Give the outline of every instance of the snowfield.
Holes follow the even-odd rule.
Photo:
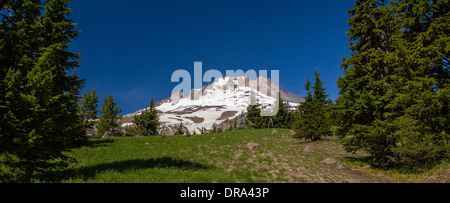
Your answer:
[[[275,96],[278,96],[278,87],[281,94],[281,98],[289,103],[292,108],[297,107],[303,99],[283,90],[269,79],[266,79],[261,77],[256,80],[251,80],[246,77],[226,77],[217,79],[212,83],[203,87],[202,89],[193,89],[188,96],[184,97],[180,96],[175,96],[158,103],[155,107],[159,113],[159,119],[162,126],[173,127],[179,126],[181,122],[191,133],[199,133],[201,128],[212,129],[213,125],[218,125],[228,119],[232,119],[247,111],[247,107],[250,105],[251,100],[265,107],[269,108],[278,102]],[[125,116],[132,117],[137,114],[139,115],[142,110]],[[129,126],[129,122],[122,125]]]

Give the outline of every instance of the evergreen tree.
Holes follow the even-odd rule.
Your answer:
[[[268,128],[270,117],[261,116],[261,112],[262,108],[260,104],[256,104],[258,105],[250,105],[247,109],[247,113],[246,117],[247,125],[256,128],[261,129]]]
[[[76,74],[75,68],[80,67],[79,54],[68,51],[69,43],[78,36],[79,31],[75,31],[75,23],[66,18],[72,10],[68,8],[69,0],[50,0],[42,2],[38,0],[30,1],[17,1],[7,0],[6,5],[10,15],[2,14],[0,25],[0,163],[12,167],[11,171],[29,178],[34,173],[65,165],[67,158],[61,153],[69,147],[83,143],[86,139],[83,121],[79,113],[77,104],[80,90],[84,82]],[[5,168],[0,166],[0,170]]]
[[[214,124],[212,128],[211,133],[213,134],[218,132],[216,125]]]
[[[246,125],[252,127],[261,129],[268,128],[289,128],[294,119],[294,114],[290,112],[288,102],[282,100],[280,91],[278,94],[278,97],[275,102],[271,108],[264,109],[261,104],[257,103],[256,93],[253,91],[251,91],[250,99],[250,103],[247,109],[247,113],[245,117],[245,121]],[[278,109],[276,116],[261,116],[262,112],[267,115]],[[240,128],[237,125],[237,119],[234,119],[232,127]]]
[[[206,128],[202,126],[202,128],[196,128],[199,129],[201,135],[202,134],[206,134],[207,132]]]
[[[311,141],[315,141],[320,140],[324,136],[330,135],[330,123],[328,115],[328,107],[326,99],[325,89],[323,86],[324,82],[321,81],[320,74],[317,68],[315,72],[314,95],[312,94],[311,89],[311,83],[308,78],[304,88],[308,91],[308,93],[304,103],[299,106],[299,110],[296,116],[295,122],[293,124],[293,128],[297,130],[297,137],[301,138],[310,139]]]
[[[329,136],[331,133],[330,129],[331,125],[330,126],[331,123],[329,115],[330,110],[329,108],[328,101],[325,99],[329,96],[325,94],[325,88],[323,87],[324,83],[321,79],[321,74],[316,67],[315,74],[315,82],[313,87],[314,91],[313,103],[314,109],[313,107],[314,113],[314,121],[316,132],[316,136],[311,140],[318,140],[322,138],[324,136]]]
[[[261,105],[257,104],[256,93],[252,92],[250,99],[250,104],[247,109],[246,121],[247,125],[256,128],[264,129],[265,128],[286,128],[290,127],[294,116],[289,111],[289,104],[281,99],[281,92],[273,105],[275,108],[269,109],[263,109]],[[278,113],[274,116],[261,116],[261,111],[273,111],[278,108]]]
[[[297,131],[296,137],[301,138],[313,138],[315,133],[314,130],[310,126],[313,122],[312,112],[313,104],[313,96],[311,90],[311,83],[309,79],[310,78],[307,78],[307,82],[305,84],[305,90],[308,92],[306,97],[305,98],[305,102],[301,103],[298,109],[292,128]]]
[[[157,135],[157,131],[158,125],[159,120],[158,117],[154,102],[154,98],[152,98],[149,107],[142,111],[140,115],[136,115],[135,114],[133,122],[140,128],[144,129],[145,133],[146,136],[153,135]]]
[[[336,104],[334,103],[332,99],[328,99],[328,102],[327,100],[326,105],[327,113],[326,113],[328,121],[330,126],[334,126],[335,127],[339,125],[339,114],[337,110]]]
[[[290,127],[292,120],[292,115],[289,110],[289,105],[287,102],[283,101],[281,97],[281,93],[279,93],[279,97],[277,99],[278,111],[277,115],[273,117],[273,121],[275,129],[276,128],[286,128]]]
[[[385,22],[392,22],[393,18],[392,14],[385,5],[385,1],[377,0],[360,0],[355,2],[355,7],[347,11],[353,16],[349,21],[349,25],[352,26],[348,32],[352,54],[350,58],[344,59],[342,64],[345,76],[338,79],[338,87],[341,88],[341,94],[338,100],[341,109],[340,116],[342,122],[339,129],[341,135],[351,137],[346,143],[347,150],[352,151],[363,148],[370,148],[368,142],[364,141],[369,139],[369,127],[376,119],[380,119],[383,114],[382,107],[388,105],[381,100],[382,89],[387,89],[385,81],[386,75],[390,72],[383,59],[388,51],[388,38],[393,35],[393,24]],[[372,147],[376,151],[379,147]],[[387,143],[379,143],[382,145],[387,145]]]
[[[315,74],[315,82],[313,88],[314,89],[313,102],[318,105],[323,106],[327,104],[327,100],[325,99],[329,96],[325,94],[325,88],[323,87],[324,83],[320,78],[321,74],[316,67],[314,74]]]
[[[250,126],[254,128],[264,128],[265,122],[264,124],[263,118],[261,115],[261,106],[262,105],[258,104],[256,93],[252,90],[250,93],[250,103],[248,107],[247,108],[247,113],[245,117],[246,121],[245,122],[247,126]]]
[[[103,136],[106,132],[110,132],[113,135],[117,135],[121,133],[119,127],[119,121],[122,117],[123,115],[117,116],[122,112],[122,108],[115,106],[118,104],[114,100],[112,96],[110,96],[102,102],[100,113],[102,114],[99,120],[98,127],[98,134],[99,136]]]
[[[95,89],[94,89],[89,93],[83,93],[83,97],[80,100],[80,113],[89,131],[90,130],[94,127],[94,121],[92,120],[98,119],[98,109],[97,111],[98,105],[98,99],[99,95],[97,94]]]
[[[393,120],[392,127],[393,134],[388,136],[396,143],[388,147],[393,154],[388,154],[388,158],[409,164],[420,164],[441,157],[448,156],[450,151],[450,130],[449,102],[450,96],[450,78],[448,57],[450,52],[450,11],[449,2],[444,0],[430,1],[423,1],[402,0],[397,2],[392,2],[397,21],[396,26],[397,31],[391,40],[394,51],[390,52],[391,66],[395,68],[392,79],[399,79],[403,82],[395,85],[395,91],[386,93],[393,99],[389,101],[387,111],[392,114],[389,119]]]
[[[184,134],[183,130],[183,126],[182,122],[181,122],[175,133],[175,135],[183,135]]]
[[[349,21],[350,29],[348,33],[352,54],[350,58],[344,59],[342,64],[345,76],[338,81],[338,86],[341,90],[341,95],[338,100],[338,105],[341,124],[339,130],[340,134],[346,137],[346,147],[350,152],[365,148],[374,158],[376,164],[384,165],[393,160],[410,164],[414,163],[419,164],[431,159],[442,157],[449,152],[448,136],[449,124],[449,74],[448,70],[449,38],[449,12],[448,1],[402,0],[397,1],[371,0],[357,0],[354,7],[348,11],[353,16]]]

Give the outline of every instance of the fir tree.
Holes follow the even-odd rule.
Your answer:
[[[102,102],[100,113],[102,114],[99,120],[98,127],[98,134],[99,136],[103,136],[106,132],[110,132],[112,135],[116,135],[120,134],[119,123],[120,118],[121,119],[122,115],[118,116],[122,111],[122,109],[121,108],[116,106],[118,104],[114,100],[112,96],[110,96]]]
[[[97,111],[98,105],[98,99],[99,95],[97,94],[95,89],[94,89],[89,93],[83,93],[83,97],[80,100],[80,113],[83,119],[87,126],[88,130],[92,129],[94,125],[94,120],[99,118],[98,115],[98,109]]]
[[[325,88],[323,87],[324,83],[321,79],[321,74],[316,67],[314,74],[315,74],[315,82],[313,88],[314,89],[313,102],[318,105],[323,106],[327,104],[327,102],[326,98],[328,97],[325,92]]]
[[[325,89],[323,86],[324,82],[321,81],[320,74],[317,68],[315,72],[314,94],[312,94],[311,89],[311,83],[308,78],[304,88],[308,91],[308,93],[304,103],[299,106],[299,110],[296,116],[295,120],[293,124],[293,128],[297,130],[297,137],[306,139],[310,139],[312,141],[316,141],[322,139],[322,137],[330,135],[330,123],[328,115],[328,107],[326,99]]]
[[[279,95],[276,101],[278,107],[278,111],[277,115],[273,117],[273,123],[275,128],[286,128],[290,127],[292,119],[292,115],[289,111],[289,106],[287,102],[283,101],[281,97],[281,93],[279,93]]]
[[[183,135],[184,134],[183,130],[183,126],[182,122],[181,122],[175,133],[175,135]]]
[[[340,121],[339,118],[339,114],[337,110],[336,104],[334,103],[332,99],[328,99],[328,102],[327,100],[326,105],[327,113],[326,113],[328,121],[330,126],[334,126],[336,130],[336,126],[338,126]]]
[[[386,5],[386,2],[381,0],[360,0],[355,2],[355,7],[347,11],[353,16],[349,21],[349,25],[352,26],[348,32],[352,56],[343,60],[342,66],[344,70],[345,77],[338,79],[338,86],[341,90],[341,94],[338,100],[341,109],[340,114],[340,118],[342,122],[339,129],[339,133],[344,136],[351,138],[346,142],[346,146],[349,151],[354,151],[363,148],[367,149],[371,148],[373,153],[379,158],[387,156],[381,154],[385,150],[375,146],[370,147],[368,140],[372,140],[376,143],[374,137],[369,134],[371,125],[377,120],[380,122],[384,113],[383,109],[387,104],[382,100],[383,90],[388,89],[386,81],[386,76],[391,72],[383,59],[388,51],[388,39],[394,34],[393,23],[388,23],[393,21],[392,13]],[[378,145],[388,145],[389,140],[383,139],[379,139]],[[386,133],[381,133],[380,137]],[[387,129],[385,126],[381,128]]]
[[[389,102],[387,110],[390,114],[387,120],[393,120],[391,128],[394,134],[388,136],[396,143],[389,146],[391,153],[386,157],[408,164],[421,164],[442,157],[448,156],[450,149],[450,118],[449,114],[450,84],[450,77],[448,56],[450,52],[450,9],[448,1],[423,1],[402,0],[397,2],[392,2],[393,10],[396,15],[396,33],[391,39],[393,51],[390,52],[390,66],[395,67],[393,74],[389,79],[402,81],[402,83],[392,83],[394,91],[388,91],[386,97],[393,98]]]
[[[67,158],[61,153],[69,147],[81,144],[87,140],[83,120],[79,114],[78,104],[79,92],[84,82],[76,74],[75,68],[80,67],[79,54],[68,51],[69,43],[78,36],[79,31],[75,31],[75,23],[66,18],[72,10],[68,8],[69,0],[49,0],[43,2],[37,0],[33,1],[6,1],[9,11],[9,16],[1,14],[0,31],[0,163],[10,166],[17,174],[29,177],[34,173],[65,165]],[[0,166],[0,170],[5,168]]]
[[[269,117],[261,116],[261,114],[262,108],[260,104],[256,104],[258,105],[250,105],[247,109],[247,113],[246,117],[247,125],[252,127],[260,129],[267,128],[267,127],[269,123]]]
[[[203,125],[200,131],[201,131],[201,134],[207,134],[208,132],[204,126]]]
[[[313,121],[312,115],[313,101],[313,96],[311,90],[311,83],[308,77],[307,80],[305,84],[305,90],[308,92],[306,97],[305,98],[305,102],[301,103],[298,109],[292,128],[297,131],[296,137],[301,138],[312,138],[314,135],[314,129],[310,128],[309,126]]]
[[[211,133],[213,134],[218,132],[218,130],[215,124],[214,124],[212,128]]]
[[[338,105],[341,124],[339,130],[340,134],[346,138],[346,146],[349,151],[365,149],[373,156],[376,164],[385,165],[389,162],[393,161],[411,164],[417,164],[441,157],[448,153],[450,148],[448,143],[449,137],[449,75],[448,69],[449,41],[449,12],[448,1],[402,0],[398,1],[368,0],[358,0],[349,12],[352,16],[349,21],[350,29],[348,33],[352,54],[350,58],[344,59],[342,64],[345,76],[338,79],[338,86],[341,90],[341,95],[338,100]]]
[[[153,135],[157,135],[158,123],[159,121],[157,111],[155,107],[154,100],[154,98],[152,98],[149,107],[142,111],[140,115],[138,115],[134,116],[134,120],[133,121],[138,127],[144,129],[145,133],[146,136]]]
[[[261,129],[274,127],[277,128],[286,128],[290,127],[294,116],[290,112],[288,103],[282,100],[280,92],[278,97],[273,105],[273,108],[263,109],[262,105],[257,104],[256,94],[252,91],[250,99],[250,104],[247,108],[246,121],[247,126],[251,126],[252,127]],[[261,111],[267,111],[266,114],[268,114],[268,111],[273,111],[277,109],[278,111],[275,116],[261,116]],[[237,120],[234,121],[237,122]],[[237,125],[237,123],[234,124]]]
[[[316,126],[316,134],[317,134],[313,139],[313,140],[317,140],[322,138],[324,136],[329,136],[331,132],[330,131],[331,124],[329,115],[329,111],[330,111],[328,103],[326,99],[329,96],[324,92],[326,91],[324,87],[323,88],[324,83],[321,79],[321,74],[316,67],[315,74],[315,82],[313,88],[314,89],[313,106],[315,122],[314,123]]]

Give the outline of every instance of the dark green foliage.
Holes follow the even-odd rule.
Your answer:
[[[154,98],[152,98],[150,104],[150,106],[142,111],[140,115],[135,115],[133,121],[136,124],[137,128],[141,128],[144,133],[145,136],[153,135],[157,135],[157,131],[158,125],[159,120],[158,117],[154,102]]]
[[[250,105],[247,109],[248,112],[246,116],[247,126],[249,126],[253,128],[263,129],[264,128],[268,128],[267,125],[268,127],[270,117],[267,117],[261,116],[261,105],[259,104],[257,105]]]
[[[273,108],[279,110],[275,116],[261,116],[261,111],[268,111],[273,109],[263,109],[260,104],[256,104],[255,93],[252,92],[251,98],[249,99],[254,100],[247,108],[246,122],[247,126],[254,128],[262,129],[267,128],[288,128],[293,120],[293,113],[289,111],[289,107],[288,103],[282,100],[280,93]]]
[[[145,129],[137,127],[125,127],[125,135],[123,136],[141,136],[145,135],[146,131]]]
[[[259,104],[257,104],[257,100],[256,93],[253,91],[251,91],[250,98],[250,104],[247,108],[247,113],[245,118],[246,120],[245,121],[246,125],[252,128],[265,128],[266,125],[267,127],[267,117],[262,117],[261,114],[261,105]]]
[[[75,31],[75,23],[66,18],[72,10],[68,8],[69,0],[50,0],[42,2],[38,0],[30,1],[15,1],[9,0],[7,3],[10,15],[2,15],[0,27],[0,176],[6,172],[1,170],[9,166],[16,175],[24,175],[28,177],[35,172],[40,172],[65,165],[67,158],[61,153],[69,147],[82,144],[86,139],[83,121],[79,114],[77,102],[80,90],[84,81],[77,76],[74,69],[80,66],[79,54],[67,51],[70,42],[78,36],[79,31]]]
[[[313,100],[314,103],[319,105],[324,106],[329,102],[325,99],[327,99],[328,95],[326,95],[325,90],[324,86],[323,88],[324,82],[320,79],[321,74],[316,67],[314,74],[315,74],[315,82],[313,87],[314,91]]]
[[[325,99],[329,96],[325,94],[325,88],[323,88],[324,81],[323,83],[320,78],[320,74],[316,68],[315,74],[314,95],[312,94],[311,89],[311,83],[308,78],[304,88],[308,91],[308,93],[304,103],[299,106],[299,110],[294,121],[292,126],[297,132],[297,137],[300,138],[309,139],[313,141],[321,140],[323,136],[327,136],[331,134],[330,130],[331,124],[329,116],[330,116],[329,109],[329,102]]]
[[[214,124],[212,128],[211,133],[217,133],[218,131],[216,125]]]
[[[408,164],[419,164],[448,155],[450,149],[449,144],[449,119],[450,77],[448,69],[449,64],[448,59],[450,43],[450,21],[448,0],[427,1],[423,0],[403,0],[395,1],[373,0],[357,0],[354,7],[348,11],[353,16],[349,21],[350,29],[348,33],[352,53],[351,57],[343,60],[342,67],[346,76],[338,80],[338,86],[341,90],[341,95],[337,101],[340,119],[339,134],[346,138],[346,146],[348,150],[353,151],[365,149],[373,156],[376,164],[386,165],[390,162],[398,162]]]
[[[98,109],[97,111],[98,105],[98,99],[99,95],[97,94],[95,89],[94,89],[89,93],[83,93],[83,97],[80,100],[80,113],[89,131],[90,130],[94,127],[94,121],[92,120],[98,119]]]
[[[198,128],[200,132],[200,134],[207,134],[208,133],[205,127],[200,128],[202,129]]]
[[[98,134],[99,136],[103,136],[106,132],[110,132],[112,136],[118,135],[122,134],[121,133],[119,126],[119,122],[122,116],[122,115],[118,116],[118,115],[123,112],[121,108],[116,106],[118,104],[114,100],[112,96],[110,96],[106,99],[105,99],[101,106],[100,114],[101,113],[102,114],[99,120],[98,127]]]
[[[218,133],[223,132],[222,128],[218,125],[214,124],[213,126],[213,130],[212,128],[211,133]]]
[[[339,112],[336,105],[333,101],[332,99],[328,99],[326,103],[327,108],[327,112],[326,112],[328,120],[330,124],[331,127],[332,125],[334,129],[337,129],[337,125],[338,127],[340,124],[339,116]]]
[[[183,125],[181,122],[175,133],[175,135],[183,135],[184,134],[183,129]]]
[[[273,117],[273,127],[276,128],[288,128],[290,127],[292,123],[294,118],[294,114],[289,110],[289,105],[287,101],[283,101],[281,98],[281,93],[279,93],[279,97],[277,99],[278,111],[277,115]]]

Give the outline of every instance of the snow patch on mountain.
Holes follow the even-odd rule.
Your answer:
[[[195,132],[199,133],[201,128],[212,129],[214,125],[220,124],[226,120],[235,118],[242,113],[246,112],[251,100],[252,95],[258,103],[266,107],[274,105],[277,101],[275,97],[277,97],[276,89],[279,88],[283,100],[288,101],[290,106],[294,108],[305,100],[282,89],[269,79],[261,78],[261,77],[256,80],[251,80],[246,77],[225,77],[216,79],[213,83],[205,86],[201,89],[193,89],[187,97],[183,97],[181,93],[157,103],[156,109],[159,113],[159,119],[162,127],[173,128],[179,126],[181,122],[191,133]],[[139,115],[142,110],[137,112],[123,117],[131,117],[137,114]]]

